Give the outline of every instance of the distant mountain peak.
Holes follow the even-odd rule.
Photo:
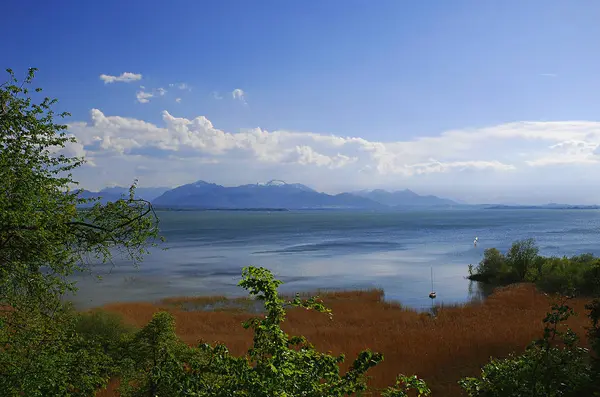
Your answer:
[[[193,185],[197,187],[209,185],[211,185],[212,184],[203,180],[199,180],[193,183]]]
[[[259,185],[266,186],[283,186],[288,184],[285,181],[281,180],[274,179],[264,184],[260,184],[259,182]]]
[[[373,190],[363,190],[355,193],[356,195],[368,198],[372,200],[391,207],[406,206],[431,206],[450,205],[457,204],[450,200],[437,197],[432,195],[422,196],[409,189],[399,190],[391,192],[383,189],[375,189]]]

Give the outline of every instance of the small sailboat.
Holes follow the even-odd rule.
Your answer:
[[[433,288],[433,270],[431,266],[431,291],[429,295],[429,298],[434,299],[436,298],[436,293]]]
[[[474,242],[474,247],[477,247],[478,239],[478,237],[475,237]]]

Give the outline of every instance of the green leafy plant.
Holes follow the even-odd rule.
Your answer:
[[[90,395],[98,388],[106,384],[112,370],[111,361],[101,343],[91,341],[78,333],[77,322],[71,310],[60,301],[64,293],[77,291],[69,276],[79,271],[92,270],[93,262],[109,262],[117,252],[137,262],[147,253],[147,247],[158,240],[158,221],[149,202],[134,198],[135,183],[129,197],[104,205],[96,201],[79,198],[79,191],[70,190],[76,185],[71,172],[85,163],[82,157],[68,157],[69,149],[78,143],[66,132],[67,126],[54,122],[58,118],[67,117],[68,113],[55,114],[53,110],[56,100],[47,97],[39,100],[41,89],[31,89],[36,69],[31,69],[21,82],[8,69],[8,81],[0,85],[0,388],[7,395],[45,396]],[[92,205],[87,209],[80,209],[83,204]]]
[[[414,391],[416,397],[425,397],[431,395],[431,391],[427,385],[423,380],[419,378],[415,375],[411,376],[399,375],[394,386],[388,388],[382,392],[382,397],[408,397],[410,392]]]

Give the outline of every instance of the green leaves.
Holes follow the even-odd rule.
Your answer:
[[[121,253],[136,261],[140,261],[158,235],[157,219],[149,203],[134,198],[133,191],[128,199],[105,205],[97,205],[87,211],[78,207],[85,202],[69,189],[76,184],[70,173],[85,162],[83,158],[64,156],[63,149],[76,140],[66,133],[67,126],[54,122],[58,118],[67,117],[68,113],[56,114],[53,110],[56,99],[44,98],[37,104],[29,94],[33,91],[40,93],[40,89],[29,90],[37,70],[31,68],[21,83],[10,69],[8,81],[0,85],[0,307],[7,310],[0,311],[0,365],[0,390],[15,390],[28,396],[43,395],[88,395],[108,381],[111,362],[100,344],[83,338],[77,331],[73,316],[61,302],[61,296],[68,291],[75,291],[76,287],[67,277],[78,271],[92,268],[92,260],[110,261],[114,253]]]
[[[410,376],[401,375],[397,377],[395,385],[386,389],[382,394],[383,397],[408,397],[410,391],[414,391],[417,397],[425,397],[431,395],[431,391],[423,380],[419,378],[418,379],[416,375]]]

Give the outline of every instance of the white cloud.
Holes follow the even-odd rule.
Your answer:
[[[150,98],[154,97],[154,94],[146,92],[142,90],[143,91],[138,91],[136,94],[137,101],[140,103],[148,103],[150,99]]]
[[[219,100],[223,99],[223,97],[218,93],[220,92],[214,91],[213,90],[212,95],[214,99]]]
[[[101,80],[103,80],[105,84],[108,84],[116,82],[122,82],[129,83],[135,81],[141,80],[142,79],[142,75],[128,72],[124,72],[119,76],[114,76],[110,75],[102,74],[99,76]]]
[[[167,90],[163,88],[159,88],[156,90],[160,96],[164,96],[167,92]]]
[[[246,104],[245,93],[242,89],[238,88],[232,91],[232,96],[235,100],[239,100],[245,104]]]
[[[177,98],[176,97],[175,102],[180,103],[181,103],[182,99],[183,98]]]
[[[392,188],[439,189],[431,193],[464,191],[471,192],[478,186],[481,190],[479,197],[500,197],[518,189],[529,193],[534,186],[570,186],[569,191],[576,191],[575,180],[564,173],[560,180],[555,165],[560,164],[564,167],[589,167],[578,171],[577,175],[600,175],[600,122],[518,122],[476,129],[446,131],[440,134],[412,139],[385,142],[353,137],[281,130],[269,131],[258,128],[229,132],[217,128],[206,117],[182,118],[163,110],[161,123],[156,124],[137,119],[106,115],[98,109],[92,109],[90,121],[71,123],[68,130],[78,138],[81,150],[97,164],[123,178],[136,176],[123,171],[127,163],[153,177],[151,183],[157,185],[186,183],[198,179],[203,172],[210,172],[212,181],[232,184],[277,178],[293,182],[302,182],[324,190],[363,188],[383,185]],[[94,173],[85,177],[91,181],[99,178]],[[543,191],[536,188],[536,195]]]
[[[598,163],[600,159],[598,158],[597,153],[600,143],[590,142],[582,141],[584,140],[571,139],[554,144],[549,146],[550,153],[546,155],[542,155],[533,160],[527,161],[527,164],[534,166],[543,166],[565,164],[591,164]]]
[[[312,147],[304,145],[302,146],[297,146],[292,150],[287,152],[288,154],[287,158],[282,158],[282,162],[296,163],[302,165],[315,165],[320,167],[339,168],[343,167],[358,160],[358,157],[349,157],[338,153],[338,154],[331,156],[324,155],[315,151]]]

